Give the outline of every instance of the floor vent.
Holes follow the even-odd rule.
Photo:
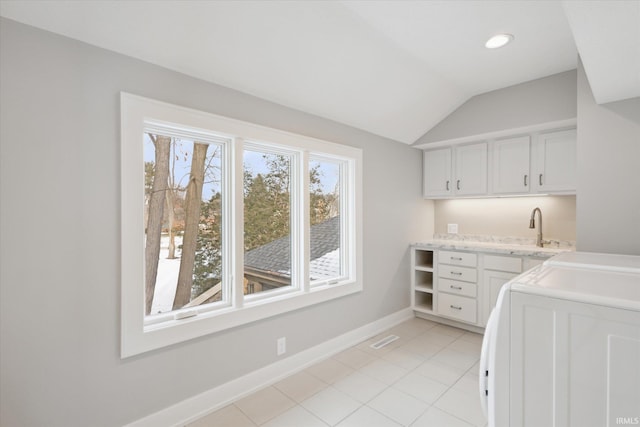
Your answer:
[[[379,349],[385,346],[398,339],[399,339],[399,336],[394,335],[390,335],[370,345],[370,347],[375,349]]]

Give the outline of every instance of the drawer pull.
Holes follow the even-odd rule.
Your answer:
[[[453,289],[457,290],[461,290],[463,289],[462,287],[450,285],[450,288]]]
[[[454,256],[450,257],[451,260],[462,261],[462,258],[460,257],[452,257]]]
[[[457,310],[462,310],[462,307],[453,305],[450,305],[450,308]]]
[[[460,272],[451,271],[450,274],[458,276],[460,276],[464,273]]]

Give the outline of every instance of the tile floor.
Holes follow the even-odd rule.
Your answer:
[[[400,426],[423,427],[452,427],[485,426],[486,422],[480,407],[478,395],[478,367],[482,335],[420,319],[414,318],[268,387],[202,418],[187,427],[324,427],[328,426],[347,427],[391,427]],[[371,344],[391,334],[398,335],[399,339],[378,350],[371,348]]]

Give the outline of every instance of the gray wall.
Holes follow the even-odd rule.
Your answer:
[[[1,411],[0,426],[115,426],[125,424],[252,371],[275,361],[275,338],[286,335],[290,355],[409,306],[409,242],[432,237],[432,204],[421,199],[421,155],[417,150],[395,142],[88,45],[3,19],[0,25],[0,168],[1,234],[0,253]],[[123,91],[364,149],[364,292],[124,360],[119,359],[120,319],[119,214],[119,91]]]
[[[578,69],[577,184],[578,185],[576,226],[577,230],[577,249],[582,251],[622,253],[640,255],[640,98],[601,105],[596,104],[581,62]]]
[[[576,71],[573,70],[474,96],[444,119],[414,143],[416,145],[523,127],[576,118]]]

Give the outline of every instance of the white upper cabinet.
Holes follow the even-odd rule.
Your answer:
[[[451,183],[452,177],[452,158],[451,156],[452,148],[448,147],[440,149],[425,151],[423,155],[423,192],[425,198],[434,198],[447,197],[452,195],[452,187]]]
[[[487,155],[488,151],[486,142],[454,147],[455,155],[455,194],[459,196],[484,195],[487,193]]]
[[[459,196],[476,196],[487,195],[487,142],[424,151],[423,189],[425,198],[443,198]]]
[[[576,194],[576,129],[542,133],[532,133],[523,136],[499,139],[468,144],[462,144],[424,151],[424,197],[436,199],[441,198],[499,196],[510,195],[543,194]]]
[[[494,141],[492,147],[492,194],[520,194],[529,192],[531,184],[530,169],[530,136],[524,136],[522,137],[512,138]]]
[[[576,129],[543,134],[538,135],[534,150],[532,168],[534,172],[533,176],[532,185],[535,192],[540,193],[575,193],[576,189]]]

